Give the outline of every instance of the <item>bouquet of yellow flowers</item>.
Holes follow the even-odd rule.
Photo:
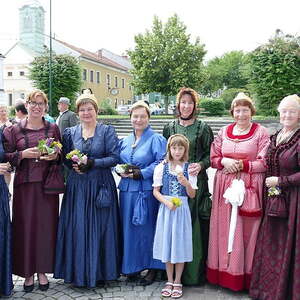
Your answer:
[[[77,149],[73,150],[67,154],[66,153],[66,158],[70,160],[71,160],[79,165],[82,164],[86,164],[87,162],[87,156],[79,151],[80,150]]]
[[[38,149],[41,153],[41,155],[49,155],[55,153],[60,153],[60,152],[62,148],[62,144],[54,139],[55,138],[46,138],[48,139],[38,141],[38,145],[37,147]]]
[[[171,201],[173,204],[174,205],[177,207],[180,207],[182,204],[182,200],[180,198],[176,197],[172,197],[171,200]]]

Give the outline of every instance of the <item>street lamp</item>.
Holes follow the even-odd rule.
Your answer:
[[[50,37],[49,44],[50,48],[49,55],[49,113],[51,116],[52,112],[52,0],[48,0],[50,1],[50,6],[49,10],[50,14],[50,23],[49,21],[50,29]]]

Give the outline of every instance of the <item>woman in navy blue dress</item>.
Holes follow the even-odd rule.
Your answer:
[[[3,174],[9,170],[10,165],[7,163],[0,163],[0,226],[0,296],[9,296],[13,288],[12,277],[11,252],[11,228],[10,215],[9,202],[8,189],[6,184],[4,178]],[[2,131],[0,131],[0,161],[2,161],[4,156],[4,152],[2,142]]]
[[[81,167],[67,160],[64,161],[70,170],[67,180],[66,189],[62,203],[56,251],[56,258],[54,278],[63,278],[66,283],[71,283],[77,286],[94,287],[106,280],[114,280],[119,277],[121,257],[120,248],[119,215],[117,192],[114,179],[111,172],[111,167],[115,166],[119,159],[118,140],[113,127],[108,125],[97,123],[97,114],[98,110],[96,98],[91,94],[83,94],[75,101],[80,121],[79,125],[65,129],[63,136],[63,147],[64,155],[75,149],[87,155],[88,159],[85,166]]]
[[[131,122],[134,130],[132,134],[120,141],[120,156],[122,164],[130,164],[139,168],[134,169],[132,174],[120,174],[122,177],[118,187],[120,191],[120,205],[122,221],[123,237],[123,250],[122,273],[127,275],[131,280],[140,278],[137,273],[146,269],[150,270],[146,276],[139,281],[140,285],[147,285],[152,283],[155,275],[155,269],[165,269],[164,264],[160,261],[153,258],[153,245],[159,202],[153,197],[153,174],[155,166],[164,159],[166,146],[166,139],[161,135],[153,131],[149,125],[150,110],[147,104],[142,101],[138,101],[132,106],[131,117]],[[140,191],[144,194],[146,207],[146,216],[141,224],[137,224],[133,219],[134,212]]]

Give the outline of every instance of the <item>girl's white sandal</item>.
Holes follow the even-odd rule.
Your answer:
[[[182,297],[183,293],[182,288],[182,284],[176,283],[173,284],[173,289],[171,294],[171,298],[173,299],[177,299]],[[174,287],[179,287],[182,289],[180,290],[174,289]]]
[[[170,297],[172,294],[172,288],[163,288],[161,291],[161,296],[164,297]],[[165,287],[168,286],[172,286],[173,288],[173,283],[169,282],[166,282]]]

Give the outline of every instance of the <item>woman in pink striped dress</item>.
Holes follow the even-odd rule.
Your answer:
[[[253,103],[251,99],[243,93],[239,93],[232,102],[231,107],[231,114],[236,122],[221,129],[214,141],[211,148],[211,166],[217,169],[214,182],[214,188],[210,228],[210,234],[207,267],[207,278],[210,283],[216,284],[237,291],[249,288],[252,270],[252,264],[257,236],[262,214],[262,186],[264,179],[264,174],[266,169],[264,156],[269,143],[269,136],[266,128],[256,123],[251,123],[251,118],[255,111]],[[244,199],[242,205],[238,207],[235,229],[233,233],[233,240],[232,247],[230,247],[229,236],[229,232],[232,209],[232,205],[225,202],[223,195],[227,188],[231,186],[232,182],[235,178],[239,178],[243,180],[245,188]]]

